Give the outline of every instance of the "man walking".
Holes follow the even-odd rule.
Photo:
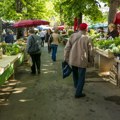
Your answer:
[[[85,81],[85,77],[86,69],[88,65],[89,62],[94,62],[92,61],[93,59],[92,60],[93,53],[93,49],[91,41],[87,34],[87,29],[88,25],[86,23],[82,23],[81,25],[80,23],[80,31],[76,33],[72,34],[66,45],[64,49],[64,60],[70,64],[68,65],[71,65],[72,66],[73,74],[74,87],[76,88],[75,97],[76,98],[85,97],[85,95],[86,94],[82,93]]]

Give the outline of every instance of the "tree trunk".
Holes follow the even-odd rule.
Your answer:
[[[17,13],[21,13],[22,9],[22,4],[21,0],[16,0],[16,11]]]
[[[120,4],[120,0],[110,0],[110,4],[109,13],[108,20],[108,24],[113,23],[114,18],[117,11],[117,7],[118,8]]]
[[[79,26],[82,22],[82,13],[79,14],[78,24]]]
[[[0,18],[0,43],[2,40],[2,20]]]
[[[21,13],[22,11],[22,6],[23,8],[21,0],[16,0],[16,11],[17,13]],[[17,39],[21,39],[19,38],[23,37],[23,31],[22,30],[24,29],[18,28],[17,27],[16,33],[17,31],[16,35],[17,34],[16,38],[17,36]]]

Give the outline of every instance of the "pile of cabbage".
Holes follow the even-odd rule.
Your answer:
[[[116,55],[120,55],[120,37],[118,37],[114,39],[100,40],[96,40],[94,39],[93,41],[94,47],[105,50],[105,51],[109,51]]]

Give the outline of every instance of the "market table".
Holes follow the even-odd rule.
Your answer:
[[[110,81],[108,82],[112,82],[111,83],[120,87],[120,61],[119,57],[114,56],[111,52],[100,49],[95,49],[95,67],[98,68],[99,74],[101,76],[108,76],[108,79],[106,79]]]
[[[120,87],[120,57],[116,57],[115,56],[113,65],[110,71],[110,79],[111,83],[112,83]]]
[[[101,49],[95,49],[95,55],[96,53],[95,58],[95,63],[98,68],[100,73],[102,72],[106,72],[110,71],[111,66],[113,65],[114,59],[114,55],[110,52],[107,51],[107,52]]]
[[[14,72],[16,68],[16,67],[22,63],[24,59],[24,53],[19,53],[19,54],[11,56],[3,55],[2,59],[0,59],[0,85],[4,84],[5,81],[9,79],[13,74],[14,76]]]
[[[70,38],[63,38],[63,45],[67,45],[66,44],[69,39]]]

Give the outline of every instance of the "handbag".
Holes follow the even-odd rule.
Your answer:
[[[72,73],[72,69],[66,61],[63,61],[62,64],[62,71],[63,79],[67,77]]]
[[[63,61],[62,64],[62,71],[63,79],[67,77],[72,73],[72,69],[66,61]],[[81,36],[81,35],[77,38],[76,38],[72,45],[77,41],[78,41]]]
[[[50,45],[53,41],[53,38],[52,33],[49,38]]]
[[[35,54],[41,51],[39,40],[37,40],[32,36],[31,36],[34,41],[34,44],[32,44],[28,51],[29,54]]]

